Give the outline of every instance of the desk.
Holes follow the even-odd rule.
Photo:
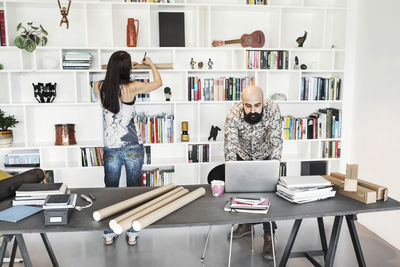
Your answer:
[[[321,256],[322,252],[290,252],[303,218],[319,218],[320,226],[323,226],[322,218],[328,216],[336,216],[329,245],[322,248],[325,254],[325,266],[332,266],[335,254],[342,221],[344,217],[348,218],[348,223],[357,254],[363,259],[361,251],[356,230],[354,226],[354,215],[361,213],[395,210],[400,210],[400,203],[390,198],[385,202],[380,201],[374,204],[367,205],[339,195],[331,199],[298,205],[289,202],[277,196],[273,193],[260,193],[270,198],[271,206],[267,215],[259,214],[234,213],[224,212],[223,208],[229,197],[236,194],[225,194],[221,197],[213,197],[209,185],[190,185],[185,187],[191,191],[200,186],[206,189],[206,195],[158,221],[147,228],[189,227],[194,226],[225,225],[249,223],[257,223],[284,220],[295,220],[294,225],[281,261],[279,266],[285,266],[290,257],[304,256],[308,258],[315,256]],[[93,231],[102,231],[108,229],[108,219],[98,222],[91,218],[94,211],[153,189],[148,187],[139,187],[137,188],[102,188],[72,189],[72,193],[92,193],[97,198],[92,207],[81,211],[73,211],[67,226],[45,226],[43,213],[36,214],[17,223],[0,222],[0,233],[9,236],[15,235],[17,243],[20,248],[26,266],[32,266],[23,238],[24,233],[40,233],[54,267],[58,265],[55,255],[47,238],[47,233],[58,232]],[[11,206],[11,200],[0,201],[0,211]],[[3,240],[3,244],[0,250],[0,261],[4,255],[5,247],[7,240]]]

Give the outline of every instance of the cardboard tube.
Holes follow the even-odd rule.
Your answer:
[[[206,192],[204,188],[201,187],[180,198],[154,211],[142,217],[137,220],[133,221],[132,226],[135,231],[139,231],[143,229],[152,223],[166,216],[191,202],[204,195]]]
[[[116,223],[111,227],[111,224],[110,227],[116,234],[120,234],[124,231],[129,230],[132,226],[132,222],[152,212],[181,197],[185,195],[189,192],[187,189],[183,189],[165,199],[164,199],[145,209],[123,220]]]
[[[117,203],[115,204],[93,212],[93,216],[94,220],[99,221],[112,215],[132,207],[138,204],[142,203],[160,195],[168,191],[169,191],[175,187],[175,184],[170,184],[165,186],[164,186],[147,192],[131,198]]]
[[[114,227],[112,226],[123,220],[143,210],[160,201],[184,189],[183,187],[179,187],[158,197],[136,208],[117,217],[111,220],[110,219],[109,225],[111,229]]]

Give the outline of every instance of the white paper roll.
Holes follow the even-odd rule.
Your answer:
[[[162,194],[169,191],[175,187],[175,184],[170,184],[165,186],[164,186],[147,192],[131,198],[117,203],[115,204],[93,212],[93,216],[94,220],[99,221],[110,216],[139,204],[149,200]]]
[[[143,210],[134,214],[133,215],[128,217],[121,221],[117,222],[114,223],[113,227],[109,226],[116,234],[120,234],[124,231],[129,230],[132,226],[132,222],[160,208],[185,195],[189,192],[187,189],[183,189],[168,197],[162,200],[157,202]]]
[[[202,196],[206,193],[205,189],[201,187],[166,205],[142,217],[137,220],[133,221],[132,226],[135,231],[139,231],[143,229],[152,223],[166,216],[184,206]]]

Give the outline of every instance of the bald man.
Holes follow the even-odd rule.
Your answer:
[[[281,123],[280,107],[268,99],[263,100],[263,93],[261,88],[255,85],[251,85],[243,90],[242,101],[231,108],[227,116],[225,124],[225,133],[224,152],[226,161],[243,160],[280,160],[282,152]],[[264,238],[263,257],[267,259],[273,259],[270,227],[268,223],[264,223]],[[233,238],[240,238],[251,233],[251,224],[239,224],[237,228],[233,233]],[[273,224],[273,229],[275,232],[276,226],[275,221]]]

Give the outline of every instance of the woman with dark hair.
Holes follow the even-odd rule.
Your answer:
[[[159,72],[149,57],[145,57],[142,63],[150,66],[153,74],[154,81],[147,83],[135,81],[130,81],[131,65],[131,58],[130,54],[124,51],[117,51],[111,55],[107,66],[107,70],[105,80],[96,84],[100,92],[100,97],[103,109],[104,147],[104,153],[103,157],[105,174],[104,179],[106,187],[118,187],[123,163],[125,165],[127,181],[127,187],[140,186],[141,182],[141,174],[144,157],[144,151],[143,144],[137,122],[137,116],[134,103],[136,95],[147,93],[161,87],[162,81]],[[129,245],[136,245],[137,232],[132,229],[127,231],[127,240]],[[112,230],[104,231],[104,240],[106,245],[111,245],[116,235]]]

